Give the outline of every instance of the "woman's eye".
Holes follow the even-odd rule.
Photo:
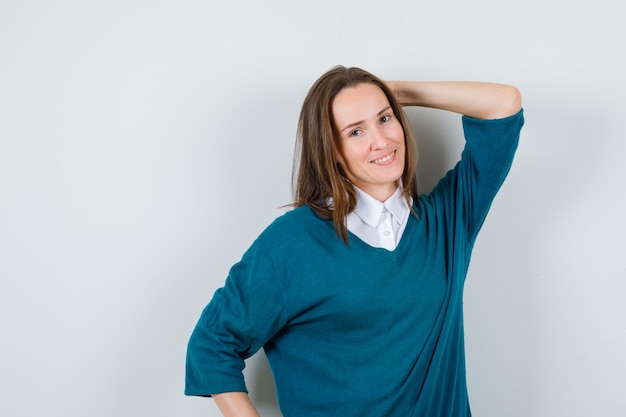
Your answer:
[[[391,120],[391,116],[389,115],[385,115],[381,117],[380,121],[383,123],[387,122]]]
[[[352,131],[351,131],[349,135],[350,138],[359,136],[362,132],[360,129],[356,129]]]

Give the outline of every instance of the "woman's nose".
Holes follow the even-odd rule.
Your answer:
[[[372,149],[381,149],[385,148],[388,142],[387,138],[381,130],[381,129],[377,128],[372,131],[372,135],[371,146]]]

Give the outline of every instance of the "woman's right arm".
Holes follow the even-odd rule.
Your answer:
[[[281,329],[286,321],[286,310],[283,306],[282,279],[276,272],[273,260],[267,254],[261,244],[263,237],[259,237],[255,243],[246,251],[239,262],[232,267],[224,286],[216,291],[207,307],[203,311],[189,340],[186,364],[185,395],[206,396],[211,395],[224,416],[229,417],[259,417],[259,414],[248,397],[242,371],[245,366],[245,360],[262,348],[263,344]]]
[[[260,416],[248,396],[245,392],[226,392],[228,393],[213,394],[212,396],[218,407],[225,417],[260,417]]]

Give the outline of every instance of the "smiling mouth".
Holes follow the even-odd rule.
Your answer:
[[[390,161],[395,157],[396,151],[393,152],[386,156],[375,160],[372,160],[371,163],[376,164],[383,165]]]

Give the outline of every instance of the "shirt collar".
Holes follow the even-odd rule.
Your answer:
[[[355,186],[355,188],[358,198],[357,204],[354,213],[358,215],[362,220],[372,228],[376,228],[379,222],[384,209],[390,212],[396,223],[401,223],[406,216],[410,209],[405,199],[402,194],[401,186],[399,185],[391,196],[384,202],[380,202],[362,190]]]

